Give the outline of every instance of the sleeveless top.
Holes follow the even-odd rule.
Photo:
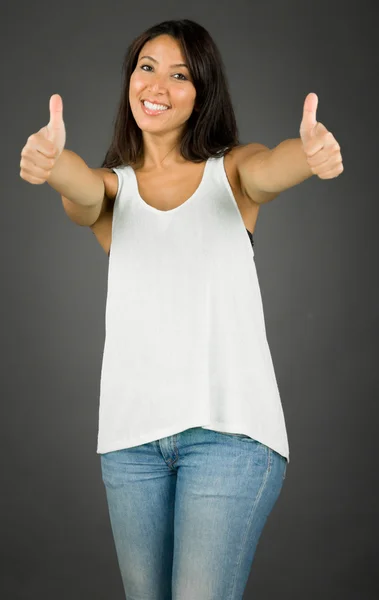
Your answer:
[[[105,338],[100,381],[99,424],[97,450],[99,454],[140,445],[196,427],[228,433],[244,434],[266,445],[290,461],[285,421],[266,331],[260,288],[255,263],[252,235],[248,235],[225,171],[223,157],[207,159],[201,182],[193,195],[177,208],[163,211],[148,205],[140,196],[135,172],[131,166],[113,168],[118,178],[118,189],[113,210],[111,250],[109,260],[105,320]]]

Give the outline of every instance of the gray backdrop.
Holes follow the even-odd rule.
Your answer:
[[[378,196],[378,98],[373,89],[378,74],[377,13],[374,2],[303,1],[297,0],[157,2],[43,2],[2,3],[0,16],[2,131],[1,159],[3,184],[1,229],[2,301],[1,398],[1,564],[0,597],[6,599],[120,600],[124,597],[113,542],[96,446],[100,373],[103,345],[108,259],[89,228],[76,225],[65,215],[59,195],[46,184],[36,187],[19,178],[20,153],[28,136],[49,122],[49,96],[57,92],[63,97],[68,149],[74,150],[92,167],[99,167],[108,146],[121,84],[121,64],[128,43],[145,28],[168,18],[192,18],[207,28],[219,46],[225,62],[242,141],[263,143],[272,148],[285,138],[298,137],[304,99],[309,91],[319,94],[318,120],[331,130],[341,146],[345,170],[339,178],[322,181],[315,176],[262,207],[255,232],[255,257],[264,304],[267,333],[282,399],[289,438],[291,459],[281,496],[266,525],[257,549],[245,599],[320,600],[375,600],[379,595],[377,538],[378,474],[377,462],[378,398]]]

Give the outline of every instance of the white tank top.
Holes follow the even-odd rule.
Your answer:
[[[184,204],[165,212],[147,204],[139,194],[135,171],[129,166],[114,168],[118,178],[118,190],[114,205],[111,248],[109,262],[105,322],[105,338],[100,385],[99,422],[97,453],[101,454],[150,442],[195,427],[223,432],[244,434],[268,446],[289,460],[289,448],[283,411],[267,337],[261,296],[252,245],[224,169],[224,161],[223,157],[208,159],[199,187]]]

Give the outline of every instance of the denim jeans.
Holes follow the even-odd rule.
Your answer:
[[[131,600],[242,600],[258,542],[266,521],[278,498],[284,481],[287,465],[287,459],[267,446],[245,435],[219,432],[196,427],[158,440],[134,447],[101,454],[102,479],[105,487],[111,526],[126,599]]]

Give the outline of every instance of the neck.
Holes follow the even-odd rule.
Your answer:
[[[148,170],[166,170],[174,165],[185,162],[180,152],[179,147],[180,147],[177,132],[171,132],[163,136],[161,136],[143,132],[144,155],[141,164],[141,168]]]

